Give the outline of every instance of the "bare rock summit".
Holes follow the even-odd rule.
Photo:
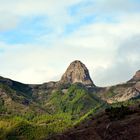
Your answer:
[[[76,60],[72,62],[69,66],[66,71],[63,75],[60,81],[62,83],[71,83],[69,84],[77,83],[81,83],[86,86],[95,86],[93,82],[90,77],[89,72],[87,68],[81,61],[77,60]]]
[[[127,82],[136,82],[140,81],[140,70],[138,70],[135,74],[132,79]]]

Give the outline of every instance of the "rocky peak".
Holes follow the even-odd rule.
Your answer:
[[[140,70],[138,70],[133,77],[129,82],[136,82],[140,81]]]
[[[62,83],[72,83],[70,84],[75,83],[81,83],[87,86],[95,86],[92,81],[90,77],[89,72],[86,66],[81,62],[77,60],[76,60],[72,62],[69,66],[66,71],[63,75],[60,81]]]
[[[139,81],[140,81],[140,70],[138,71],[137,71],[133,78],[134,80]]]

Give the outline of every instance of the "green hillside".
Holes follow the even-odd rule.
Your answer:
[[[92,114],[96,112],[103,107],[104,102],[102,101],[92,93],[88,91],[88,90],[83,84],[78,84],[60,85],[50,90],[47,90],[41,87],[41,90],[34,89],[30,90],[30,94],[21,89],[26,85],[18,84],[18,87],[13,87],[13,84],[11,85],[1,82],[0,85],[0,95],[1,93],[0,100],[0,140],[30,140],[35,139],[37,140],[51,136],[58,133],[63,132],[78,123],[79,123],[86,118],[92,113]],[[35,93],[38,93],[38,96],[35,96]]]
[[[53,92],[50,96],[46,103],[45,107],[50,109],[50,112],[55,113],[59,113],[63,112],[64,113],[68,113],[75,116],[81,116],[88,112],[89,110],[94,108],[102,103],[102,101],[96,97],[96,96],[89,92],[88,91],[85,87],[80,84],[74,84],[69,87],[69,88],[64,91],[59,89]]]
[[[139,95],[140,83],[131,82],[103,88],[97,87],[92,81],[89,75],[88,70],[80,61],[73,61],[68,68],[62,77],[60,81],[56,82],[50,82],[38,85],[31,85],[25,84],[11,80],[6,78],[0,77],[0,140],[40,140],[50,138],[55,135],[68,131],[76,127],[92,117],[98,114],[102,113],[108,108],[110,112],[110,116],[123,115],[125,112],[126,106],[135,105],[139,105],[140,100]],[[118,112],[118,108],[122,107],[123,112],[120,115]],[[113,109],[112,107],[117,107],[117,109]]]

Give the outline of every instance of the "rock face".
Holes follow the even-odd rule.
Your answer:
[[[116,86],[113,91],[116,95],[107,99],[106,101],[111,104],[113,103],[122,102],[133,98],[137,98],[140,94],[139,91],[135,88],[135,84],[134,86],[125,85],[121,85],[123,86],[117,86],[119,87]]]
[[[106,88],[106,90],[104,94],[101,94],[101,98],[109,103],[123,102],[124,101],[140,97],[140,70],[138,70],[132,78],[132,80],[131,78],[128,82],[121,84],[120,84],[110,87]],[[100,93],[99,94],[100,96]]]
[[[140,81],[140,70],[138,70],[130,81],[127,82],[135,82]]]
[[[60,81],[62,83],[71,83],[69,84],[76,83],[81,83],[86,86],[95,86],[93,83],[93,82],[90,77],[89,72],[85,65],[81,62],[77,60],[73,62],[69,65],[69,66],[66,71],[63,75]]]

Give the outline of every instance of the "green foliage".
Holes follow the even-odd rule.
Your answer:
[[[66,93],[64,93],[60,90],[58,90],[51,94],[51,96],[48,101],[47,104],[47,108],[50,108],[50,112],[64,113],[68,113],[74,116],[77,116],[78,114],[78,117],[83,115],[89,111],[90,109],[94,108],[102,103],[100,101],[96,99],[95,95],[92,95],[92,97],[85,87],[80,86],[82,85],[77,84],[73,84],[68,88]]]
[[[35,96],[31,98],[30,90],[26,85],[22,85],[16,82],[11,86],[0,84],[0,89],[4,91],[6,96],[0,98],[0,139],[5,140],[37,140],[44,139],[55,134],[63,132],[68,129],[79,123],[92,115],[102,108],[103,108],[103,104],[101,100],[97,98],[94,94],[88,92],[88,91],[84,86],[80,84],[66,85],[61,85],[58,89],[53,92],[48,93],[42,90],[38,92],[39,94],[35,100],[34,99]],[[36,101],[40,97],[38,104],[32,101]],[[66,92],[63,91],[65,88]]]
[[[0,122],[0,139],[7,140],[28,140],[38,140],[44,138],[46,138],[52,135],[62,132],[67,129],[71,127],[72,127],[73,123],[69,114],[57,114],[55,115],[45,115],[37,116],[28,121],[25,116],[13,116],[1,117]]]

